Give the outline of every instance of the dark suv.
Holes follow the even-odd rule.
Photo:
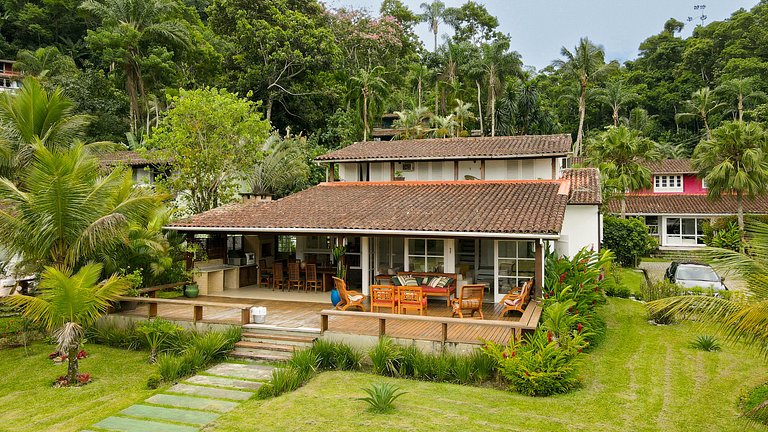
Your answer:
[[[727,290],[727,288],[723,283],[725,279],[719,276],[709,265],[696,263],[685,263],[673,262],[666,271],[665,276],[666,279],[678,284],[685,288],[691,288],[698,287],[708,289],[713,289],[714,291]]]

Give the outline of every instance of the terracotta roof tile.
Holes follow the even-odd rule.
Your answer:
[[[648,162],[643,165],[647,166],[653,174],[692,174],[698,172],[692,167],[692,163],[691,159],[666,159],[652,162]]]
[[[388,160],[449,159],[520,157],[542,155],[565,155],[571,151],[572,139],[567,133],[558,135],[533,135],[490,137],[471,137],[409,140],[377,141],[358,142],[336,151],[316,157],[316,161]]]
[[[707,195],[701,194],[694,195],[674,194],[640,194],[626,196],[626,208],[627,214],[697,214],[729,215],[736,214],[737,205],[735,196],[729,195],[724,195],[719,199],[710,199]],[[744,199],[744,209],[746,213],[768,214],[768,195],[751,200]],[[607,210],[611,213],[620,213],[620,200],[611,200],[608,204]]]
[[[102,166],[114,166],[118,165],[137,166],[151,165],[152,164],[160,163],[160,161],[152,160],[146,158],[136,151],[117,151],[115,152],[111,152],[98,155],[98,157]]]
[[[570,195],[569,204],[593,204],[600,205],[602,202],[602,197],[600,181],[600,174],[598,168],[573,168],[563,170],[562,178],[570,181]]]
[[[434,181],[430,182],[346,182],[324,183],[281,199],[267,203],[250,201],[229,205],[174,222],[170,227],[180,229],[195,227],[210,228],[228,228],[259,231],[290,229],[307,230],[333,230],[339,232],[357,232],[361,230],[390,231],[484,233],[510,234],[514,233],[555,234],[560,232],[568,195],[559,192],[562,181]]]

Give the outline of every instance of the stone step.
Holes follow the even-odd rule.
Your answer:
[[[244,333],[253,333],[283,336],[306,337],[314,337],[316,338],[320,336],[320,328],[298,327],[285,327],[263,324],[244,324],[242,327]]]
[[[234,389],[239,389],[255,391],[263,384],[258,382],[216,376],[204,375],[196,375],[185,380],[188,383],[224,387]]]
[[[252,350],[269,351],[284,352],[291,353],[297,350],[297,347],[293,345],[278,344],[270,343],[257,342],[243,341],[235,343],[235,347],[239,348],[243,348]]]
[[[238,348],[228,353],[229,357],[253,361],[257,362],[276,363],[287,362],[292,357],[289,355],[280,355],[273,351],[254,350]]]
[[[315,336],[303,336],[285,335],[251,332],[244,332],[241,336],[241,341],[276,343],[289,344],[293,344],[301,346],[310,346],[318,338]]]
[[[253,395],[253,392],[247,391],[223,389],[189,384],[180,383],[173,386],[167,390],[168,393],[172,393],[188,395],[208,398],[221,399],[236,400],[241,401],[250,399]]]
[[[225,377],[245,379],[265,381],[271,379],[272,372],[275,368],[271,366],[255,364],[225,363],[221,363],[208,369],[205,372],[209,374],[221,377]]]
[[[198,428],[191,426],[186,426],[160,422],[146,420],[142,420],[124,417],[111,416],[95,424],[94,427],[113,431],[140,432],[154,432],[158,431],[169,432],[193,432],[198,431]]]
[[[173,407],[194,409],[222,413],[230,411],[238,406],[238,402],[186,396],[165,394],[157,394],[145,400],[145,403],[169,406]]]
[[[204,425],[217,419],[220,415],[216,413],[163,407],[148,405],[133,405],[120,412],[121,415],[145,419],[164,421],[170,421],[195,425]]]

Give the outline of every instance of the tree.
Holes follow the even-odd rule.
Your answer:
[[[748,78],[736,78],[724,82],[714,90],[716,94],[719,94],[732,105],[728,108],[735,113],[734,120],[743,121],[743,116],[745,108],[745,104],[752,102],[764,100],[766,97],[765,93],[754,90],[755,77]],[[735,106],[732,104],[735,100]]]
[[[63,54],[53,45],[48,47],[42,47],[35,50],[20,50],[17,54],[17,60],[13,68],[26,76],[34,76],[40,79],[45,79],[51,75],[56,76],[62,74],[71,75],[77,73],[77,68],[72,58]]]
[[[466,134],[465,127],[465,121],[468,120],[474,119],[475,117],[471,110],[472,107],[472,103],[466,103],[459,99],[456,99],[456,106],[453,111],[453,116],[456,121],[458,125],[457,135]]]
[[[659,159],[659,155],[656,150],[656,143],[649,139],[641,136],[639,132],[622,125],[618,127],[611,126],[590,140],[587,150],[587,163],[592,166],[599,166],[605,188],[618,196],[621,202],[621,217],[626,218],[626,200],[625,196],[628,191],[651,188],[651,171],[641,162]]]
[[[489,13],[484,5],[482,5],[470,0],[458,7],[445,9],[444,14],[444,21],[454,29],[453,41],[468,41],[477,46],[482,40],[487,42],[501,35],[495,30],[499,27],[499,22],[497,18]]]
[[[432,134],[436,138],[442,138],[451,137],[455,136],[455,130],[458,125],[454,118],[453,114],[446,117],[440,116],[434,116],[431,118],[431,122],[433,130]]]
[[[430,29],[433,33],[434,37],[434,52],[437,52],[438,42],[439,23],[445,19],[445,5],[442,1],[434,0],[430,3],[421,3],[420,7],[423,11],[420,17],[422,22],[428,23]]]
[[[142,110],[146,109],[146,100],[145,77],[142,71],[142,63],[145,56],[152,54],[156,55],[161,52],[149,50],[153,42],[160,41],[176,46],[179,50],[188,48],[190,44],[188,29],[175,19],[179,5],[172,0],[84,0],[79,8],[101,20],[98,30],[89,30],[85,40],[91,50],[103,53],[105,63],[117,63],[122,70],[130,102],[131,130],[134,134],[138,132],[142,117]]]
[[[711,140],[711,132],[709,122],[710,115],[724,107],[725,103],[718,103],[709,87],[704,87],[692,93],[691,98],[685,102],[685,111],[676,114],[676,120],[697,119],[702,120],[705,131],[705,136],[707,140]]]
[[[491,136],[496,136],[496,101],[499,96],[504,90],[503,84],[507,75],[519,74],[521,62],[519,56],[516,52],[508,52],[509,46],[509,40],[506,38],[500,38],[489,44],[483,44],[482,51],[481,65],[487,82],[488,104],[488,114],[490,118],[490,128]]]
[[[744,230],[743,199],[745,195],[751,199],[758,195],[765,193],[768,186],[768,134],[758,123],[747,123],[746,122],[726,122],[711,133],[712,137],[699,143],[693,155],[693,167],[698,171],[699,175],[707,184],[709,197],[717,200],[724,194],[736,194],[738,223],[743,240]]]
[[[565,60],[554,60],[553,65],[578,81],[580,88],[579,105],[578,103],[579,115],[579,123],[576,141],[574,144],[574,153],[577,157],[580,155],[584,132],[584,121],[586,114],[586,107],[587,89],[591,80],[605,72],[612,64],[604,64],[604,52],[603,48],[596,45],[587,38],[581,38],[578,44],[572,52],[563,46],[561,49],[561,56],[565,57]]]
[[[603,88],[598,91],[598,99],[604,104],[608,106],[612,109],[612,118],[615,127],[618,127],[620,116],[620,109],[627,104],[636,100],[638,96],[636,93],[627,88],[625,83],[620,80],[610,80]]]
[[[12,296],[4,300],[10,305],[21,309],[24,316],[34,321],[45,325],[47,329],[54,332],[59,353],[66,355],[68,361],[67,384],[72,385],[77,383],[79,373],[78,354],[83,338],[84,330],[95,323],[99,317],[106,313],[111,304],[129,289],[128,281],[115,275],[101,282],[102,265],[97,263],[90,263],[83,266],[75,274],[67,268],[46,267],[41,276],[39,286],[40,294],[36,296]]]
[[[412,139],[423,138],[426,129],[424,126],[424,120],[435,117],[424,107],[418,107],[412,110],[395,111],[394,113],[399,117],[393,123],[393,127],[403,131],[398,135],[400,139]]]
[[[0,174],[10,177],[15,176],[31,162],[36,144],[52,149],[60,149],[68,147],[77,139],[82,137],[89,122],[89,116],[74,114],[74,104],[64,96],[60,88],[48,93],[36,78],[28,77],[23,80],[21,89],[16,93],[3,93],[0,97],[0,156]]]
[[[170,108],[147,144],[154,159],[173,161],[174,172],[159,182],[172,192],[182,197],[192,213],[200,213],[231,201],[235,197],[240,180],[246,181],[253,172],[261,153],[262,145],[269,135],[271,127],[258,111],[260,105],[239,97],[222,89],[206,88],[197,90],[180,90],[178,95],[169,99]]]
[[[36,271],[45,266],[76,269],[86,261],[100,257],[123,239],[127,228],[132,222],[144,220],[160,203],[160,197],[147,189],[134,187],[129,171],[118,167],[105,176],[100,176],[99,161],[88,154],[82,145],[76,145],[69,149],[52,150],[37,144],[34,149],[34,160],[21,177],[21,187],[5,177],[0,180],[0,245],[11,253],[20,255],[30,271]]]
[[[355,87],[356,95],[360,97],[363,125],[363,141],[367,141],[369,130],[369,117],[371,113],[369,103],[376,100],[380,99],[386,89],[387,82],[380,75],[385,68],[378,66],[370,70],[362,69],[354,76],[351,79]]]
[[[307,144],[306,137],[287,135],[283,138],[274,132],[268,141],[264,157],[256,163],[254,172],[250,178],[250,182],[253,194],[263,196],[272,196],[281,197],[303,188],[307,185],[310,171],[308,159],[304,150]]]

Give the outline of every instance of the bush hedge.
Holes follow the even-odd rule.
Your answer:
[[[615,260],[621,265],[627,267],[633,267],[638,264],[640,257],[646,256],[657,247],[656,241],[648,234],[648,229],[641,218],[628,218],[624,219],[611,215],[605,215],[603,221],[603,247],[611,250],[615,255]]]

